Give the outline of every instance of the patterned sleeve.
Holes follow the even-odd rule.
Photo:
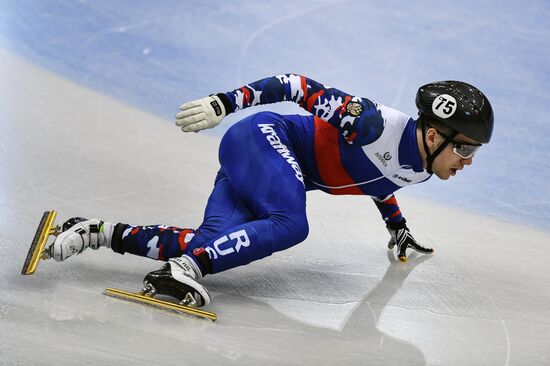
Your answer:
[[[350,144],[366,145],[373,142],[379,138],[384,128],[384,120],[376,104],[368,99],[353,96],[334,88],[328,87],[306,77],[294,74],[284,74],[263,79],[246,85],[233,91],[218,95],[222,100],[228,113],[234,112],[248,107],[285,101],[293,101],[309,112],[329,123],[340,130],[346,141]]]
[[[395,195],[391,194],[390,196],[386,197],[373,198],[373,200],[381,214],[383,219],[387,223],[395,223],[402,222],[403,218],[397,201]]]

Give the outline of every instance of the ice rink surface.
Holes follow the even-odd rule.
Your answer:
[[[351,1],[263,2],[138,2],[1,1],[0,14],[0,365],[190,364],[289,365],[334,364],[373,365],[550,365],[550,273],[546,256],[550,247],[549,201],[550,151],[547,145],[550,36],[548,2],[412,2]],[[384,249],[389,237],[374,205],[365,197],[336,197],[317,192],[308,193],[309,237],[304,243],[251,265],[205,278],[219,319],[216,323],[183,317],[100,295],[106,286],[138,291],[143,276],[161,263],[129,255],[120,256],[108,250],[88,251],[63,263],[42,262],[33,276],[20,276],[20,270],[42,211],[57,208],[60,222],[73,216],[97,217],[107,221],[197,227],[217,169],[217,141],[226,128],[246,113],[230,116],[219,128],[208,133],[184,134],[170,123],[179,103],[229,89],[263,77],[291,71],[415,115],[413,96],[419,84],[453,77],[477,84],[491,98],[497,119],[493,141],[476,155],[474,164],[446,183],[436,179],[398,192],[399,203],[417,240],[436,249],[435,255],[412,257],[403,265]],[[280,112],[300,112],[292,105],[264,106]]]

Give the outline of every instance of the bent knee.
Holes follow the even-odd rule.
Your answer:
[[[284,250],[297,244],[305,240],[309,233],[309,225],[306,217],[302,217],[298,218],[294,217],[291,218],[287,217],[285,218],[277,218],[273,220],[274,225],[273,227],[274,247],[274,251]]]
[[[298,243],[304,241],[307,237],[309,233],[309,224],[306,218],[305,218],[301,220],[295,225],[295,235],[297,242]]]

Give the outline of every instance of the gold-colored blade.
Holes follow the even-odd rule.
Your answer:
[[[151,296],[147,296],[118,289],[112,288],[107,288],[104,292],[105,295],[128,301],[131,301],[144,304],[162,309],[196,316],[201,318],[205,318],[213,321],[217,320],[217,315],[214,313],[179,304],[174,303],[167,301],[156,299]]]
[[[52,229],[57,212],[54,210],[44,212],[28,252],[21,274],[24,275],[29,275],[34,273],[35,271],[48,238],[50,234],[53,234]]]

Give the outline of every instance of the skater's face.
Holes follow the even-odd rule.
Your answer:
[[[432,170],[435,175],[442,180],[446,180],[455,175],[461,170],[473,163],[473,153],[475,153],[476,147],[480,143],[462,134],[458,134],[433,161]],[[426,132],[426,141],[431,154],[435,152],[440,145],[444,143],[446,136],[438,131],[434,128],[429,128]]]

